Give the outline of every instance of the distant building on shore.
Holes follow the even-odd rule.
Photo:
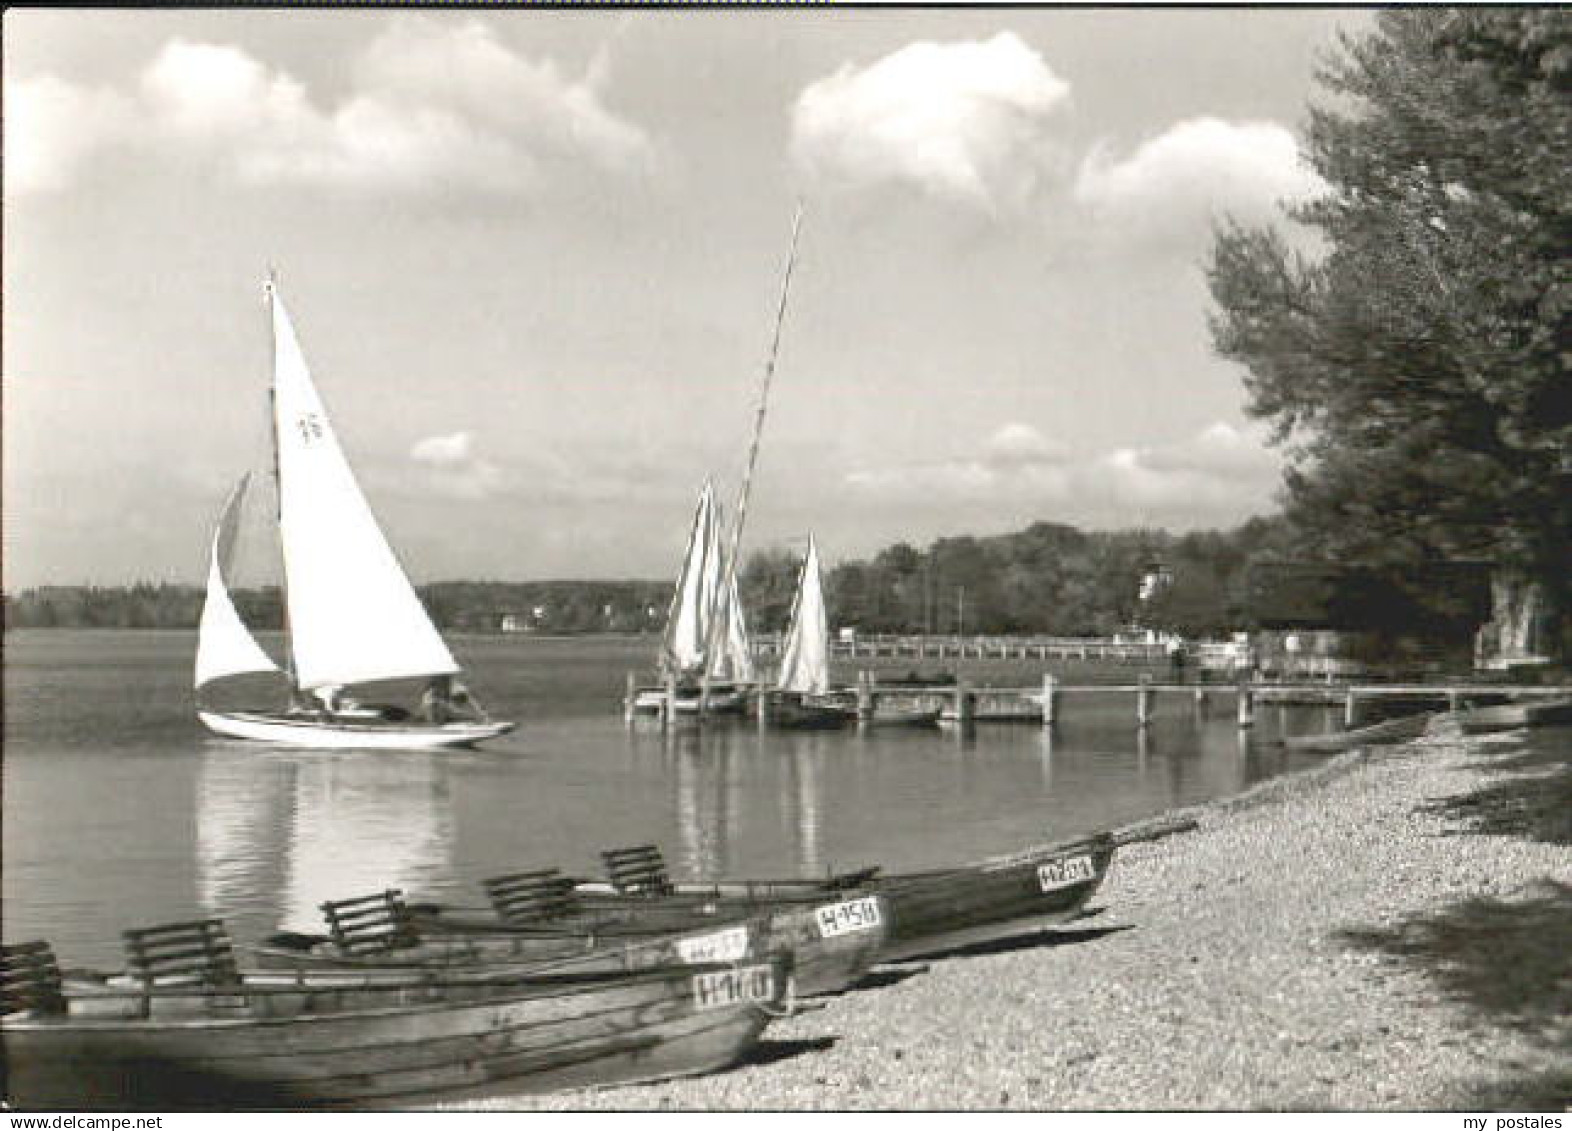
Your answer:
[[[1365,565],[1332,565],[1305,562],[1259,563],[1248,574],[1244,602],[1256,667],[1271,675],[1352,675],[1372,667],[1391,666],[1461,670],[1477,664],[1477,640],[1490,618],[1491,569],[1487,563],[1446,561],[1400,571]]]

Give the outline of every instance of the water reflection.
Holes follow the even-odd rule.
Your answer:
[[[821,802],[820,763],[823,738],[815,737],[795,743],[792,747],[788,765],[794,786],[788,795],[792,802],[791,825],[795,833],[796,860],[802,875],[818,875],[824,864],[820,836],[820,812]]]
[[[681,877],[707,880],[731,874],[736,865],[739,837],[763,834],[759,823],[773,817],[790,845],[790,862],[801,874],[817,874],[824,866],[824,762],[827,747],[836,746],[834,757],[845,760],[851,745],[836,740],[840,736],[756,734],[743,727],[712,726],[671,732],[666,741],[674,797],[678,847],[676,870]]]
[[[441,887],[451,873],[454,827],[443,755],[424,752],[281,752],[214,743],[204,752],[198,776],[197,843],[198,895],[209,914],[224,917],[263,911],[273,922],[257,926],[306,931],[322,929],[321,903],[395,887],[408,893]]]
[[[275,893],[284,890],[289,855],[281,849],[287,838],[293,807],[293,764],[250,756],[245,749],[227,749],[218,744],[203,757],[196,781],[196,812],[197,896],[204,910],[214,917],[231,917],[254,905],[259,893]]]
[[[686,729],[669,731],[680,852],[679,865],[681,875],[697,878],[712,878],[721,874],[727,852],[726,836],[730,825],[724,801],[726,776],[732,772],[731,742],[728,732]]]

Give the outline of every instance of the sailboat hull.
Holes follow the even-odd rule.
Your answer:
[[[747,692],[740,688],[722,686],[711,688],[705,701],[705,715],[735,715],[743,713],[747,702]],[[664,688],[641,688],[635,694],[633,709],[636,714],[660,715],[665,709],[667,694]],[[699,712],[700,693],[697,689],[679,688],[673,709],[677,716],[696,716]]]
[[[342,749],[419,749],[469,747],[512,731],[516,724],[508,722],[428,724],[371,722],[359,723],[253,712],[219,712],[198,710],[198,716],[207,729],[225,737],[300,747]]]

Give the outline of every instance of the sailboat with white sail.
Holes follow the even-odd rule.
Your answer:
[[[721,513],[710,482],[705,482],[663,641],[660,664],[664,688],[631,689],[626,703],[629,714],[666,711],[670,714],[742,713],[747,707],[753,667],[738,590],[737,572],[750,487],[757,460],[801,226],[802,211],[800,204],[793,222],[791,241],[769,352],[761,384],[752,437],[739,491],[736,517],[723,549]]]
[[[764,706],[769,724],[790,729],[831,728],[845,725],[855,717],[841,696],[832,696],[830,682],[828,619],[816,542],[810,534],[793,604],[789,627],[774,688]]]
[[[656,713],[665,708],[669,689],[676,690],[670,706],[674,713],[697,713],[702,697],[706,714],[740,713],[746,701],[746,687],[755,680],[751,651],[734,571],[725,569],[722,508],[711,481],[705,481],[695,512],[660,648],[658,666],[662,686],[637,690],[633,706],[639,713]]]
[[[212,732],[229,737],[320,748],[421,748],[471,745],[512,731],[514,723],[490,719],[457,680],[461,670],[419,599],[375,519],[337,439],[276,286],[270,278],[266,290],[274,332],[273,431],[288,644],[289,705],[279,710],[221,710],[203,703],[203,690],[217,681],[238,675],[282,671],[245,626],[228,591],[227,573],[249,475],[241,480],[226,503],[213,539],[195,666],[198,717]],[[415,679],[427,680],[418,713],[401,707],[363,707],[344,694],[351,685]]]

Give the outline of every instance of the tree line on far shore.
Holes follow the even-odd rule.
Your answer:
[[[1231,530],[1173,534],[1157,530],[1090,532],[1046,521],[1000,537],[945,537],[920,550],[904,542],[887,547],[869,559],[842,562],[826,571],[826,588],[832,625],[880,633],[1106,635],[1135,623],[1194,636],[1214,635],[1246,626],[1259,603],[1250,566],[1290,557],[1291,536],[1280,520],[1260,517]],[[455,632],[658,633],[665,626],[673,582],[556,580],[531,582],[459,581],[424,585],[419,592],[438,626]],[[6,598],[6,627],[195,628],[204,596],[196,586],[144,583],[126,587],[57,586],[29,590]],[[767,549],[754,553],[740,572],[740,590],[753,632],[782,631],[789,617],[801,562],[791,550]],[[282,593],[275,587],[237,590],[233,597],[244,621],[256,629],[279,629],[283,623]],[[1159,579],[1143,601],[1139,593],[1146,577]]]

